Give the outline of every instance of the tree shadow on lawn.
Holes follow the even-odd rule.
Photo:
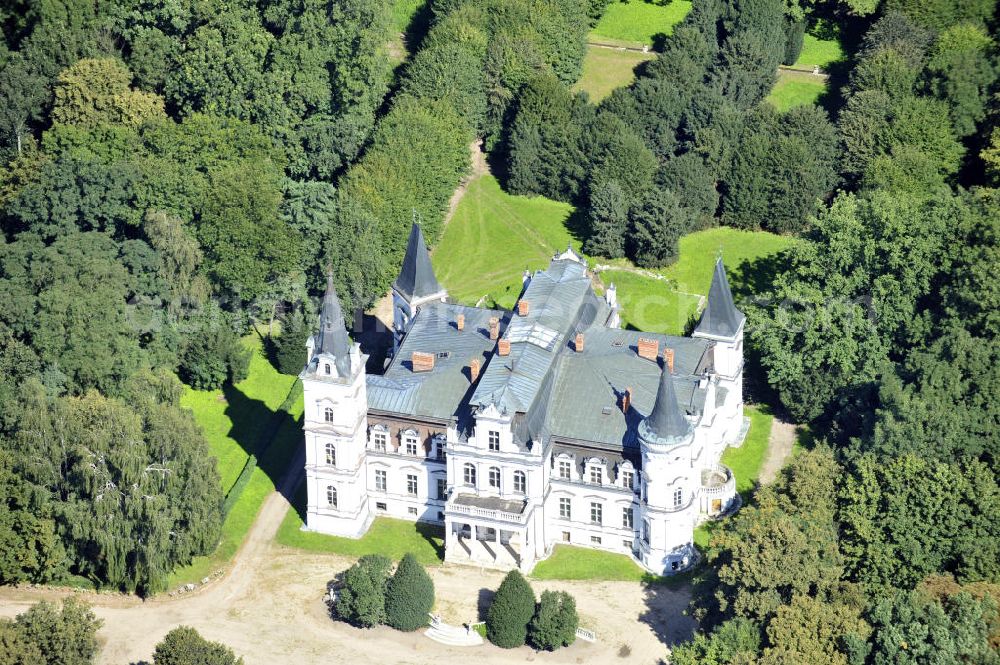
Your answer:
[[[233,422],[228,436],[238,443],[248,455],[256,456],[258,466],[269,478],[276,488],[280,487],[290,459],[294,457],[294,447],[285,454],[268,454],[271,446],[276,440],[283,429],[297,424],[295,418],[283,409],[272,410],[262,401],[251,398],[234,386],[227,384],[222,388],[227,404],[225,415]]]
[[[422,522],[415,522],[415,529],[420,536],[426,540],[434,550],[438,559],[443,562],[445,557],[444,532],[444,528],[438,525]]]
[[[478,595],[477,611],[478,613],[478,621],[485,621],[486,619],[489,608],[492,603],[496,593],[493,589],[485,588],[481,588]]]
[[[644,599],[645,609],[639,616],[639,621],[650,627],[659,641],[669,647],[692,640],[698,623],[687,612],[690,600],[692,573],[685,574],[644,582]]]

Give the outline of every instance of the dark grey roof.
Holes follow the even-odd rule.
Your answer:
[[[320,318],[320,329],[317,336],[316,353],[334,356],[336,367],[340,376],[346,376],[350,374],[350,351],[351,343],[346,328],[341,306],[334,287],[332,274],[328,274],[326,291],[323,300]]]
[[[679,407],[672,374],[665,366],[661,375],[655,403],[651,412],[640,426],[639,435],[649,443],[673,444],[678,443],[687,437],[692,432],[692,426]]]
[[[463,424],[469,415],[468,398],[472,386],[467,368],[472,358],[480,361],[480,377],[484,374],[496,342],[489,339],[489,318],[496,317],[501,320],[500,329],[504,330],[509,312],[434,302],[420,308],[390,365],[382,376],[368,375],[367,380],[368,402],[371,409],[411,416],[423,416],[442,420],[456,418]],[[412,372],[411,357],[415,351],[435,354],[434,368],[427,372]],[[458,331],[456,323],[458,313],[465,316],[464,331]]]
[[[498,497],[480,496],[459,493],[453,497],[452,502],[459,505],[463,505],[492,510],[497,510],[509,513],[518,514],[522,514],[526,505],[525,500],[509,500]]]
[[[393,285],[398,292],[410,299],[430,296],[444,291],[435,276],[427,248],[418,223],[413,223],[409,237],[405,255],[400,273]]]
[[[745,317],[735,306],[722,259],[718,258],[716,263],[708,297],[707,305],[695,332],[718,337],[734,337]]]

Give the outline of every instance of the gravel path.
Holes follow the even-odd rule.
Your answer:
[[[797,426],[775,417],[772,423],[767,453],[759,477],[760,484],[767,484],[774,481],[790,455],[797,437]]]

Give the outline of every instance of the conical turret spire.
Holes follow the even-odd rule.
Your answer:
[[[406,251],[401,270],[393,286],[401,294],[411,300],[437,294],[444,291],[435,276],[427,248],[423,238],[419,224],[414,222],[411,228]]]
[[[719,337],[734,337],[745,317],[743,313],[736,308],[721,257],[717,259],[708,297],[707,305],[694,332]]]
[[[689,435],[693,428],[679,407],[670,369],[665,366],[662,372],[655,402],[652,411],[641,424],[639,432],[641,437],[650,443],[668,444],[678,442]]]
[[[347,376],[350,372],[350,351],[351,343],[346,328],[341,306],[334,286],[332,272],[327,274],[327,286],[323,301],[320,319],[320,329],[317,339],[316,353],[321,354],[334,355],[338,376]]]

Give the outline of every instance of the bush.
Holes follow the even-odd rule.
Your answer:
[[[805,24],[801,20],[787,23],[786,30],[786,38],[785,49],[783,59],[783,64],[789,66],[794,65],[800,55],[803,45],[805,29]]]
[[[299,374],[305,363],[307,341],[310,335],[310,328],[302,311],[297,309],[285,317],[281,333],[277,338],[272,338],[274,367],[281,373],[294,376]]]
[[[20,633],[20,639],[15,639],[18,647],[25,655],[36,650],[43,656],[39,662],[57,665],[90,665],[97,651],[96,633],[102,622],[97,619],[88,605],[73,598],[68,598],[63,603],[61,611],[54,605],[46,601],[38,603],[16,618],[12,630],[3,631],[11,634]]]
[[[348,622],[363,627],[371,627],[386,622],[386,587],[392,562],[385,556],[375,554],[362,556],[344,575],[344,586],[335,607],[338,616]]]
[[[402,559],[395,572],[388,582],[385,606],[388,625],[402,631],[414,631],[426,625],[429,613],[434,603],[434,585],[431,579],[412,553],[407,553]]]
[[[220,643],[206,640],[194,629],[183,625],[170,631],[156,647],[153,656],[154,665],[242,665],[244,659],[236,657],[232,650]]]
[[[497,591],[488,611],[486,621],[488,639],[494,644],[502,648],[515,648],[525,644],[527,637],[527,627],[535,612],[535,595],[529,584],[518,570],[512,570],[504,579]]]
[[[562,646],[569,646],[575,639],[579,621],[573,597],[565,592],[543,591],[537,611],[530,623],[528,629],[529,640],[535,648],[552,651]]]

